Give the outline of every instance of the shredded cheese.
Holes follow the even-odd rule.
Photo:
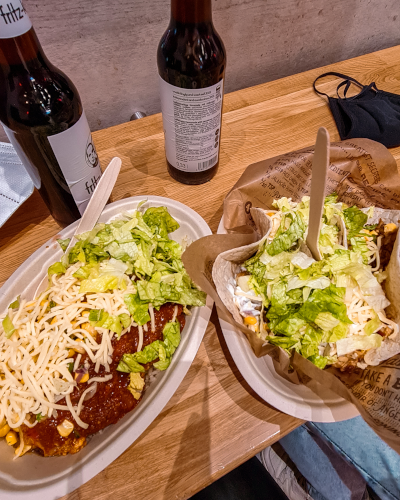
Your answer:
[[[87,384],[90,384],[96,382],[106,382],[112,379],[114,375],[110,374],[103,377],[92,377],[92,378],[88,380]]]
[[[172,318],[171,322],[175,322],[175,321],[177,317],[178,312],[178,308],[177,304],[174,308],[173,318]]]
[[[155,321],[154,310],[152,305],[150,302],[149,307],[149,312],[151,320],[151,332],[155,332]]]
[[[144,337],[143,336],[143,327],[140,325],[138,325],[139,340],[138,345],[137,352],[141,351],[142,350]]]
[[[82,264],[78,263],[67,269],[65,275],[52,275],[49,289],[36,299],[32,301],[21,300],[18,310],[8,310],[0,318],[0,421],[5,417],[10,427],[15,429],[24,424],[32,427],[38,423],[30,418],[30,414],[50,417],[58,410],[69,410],[77,424],[86,429],[88,425],[79,418],[79,412],[72,405],[70,398],[76,384],[73,375],[67,367],[74,361],[73,372],[80,366],[82,354],[77,355],[75,361],[69,355],[70,349],[83,348],[98,372],[102,365],[109,373],[113,350],[111,340],[115,334],[107,329],[94,327],[101,337],[100,344],[81,326],[88,321],[87,315],[89,309],[101,309],[114,316],[124,313],[129,313],[124,302],[124,294],[137,292],[134,285],[130,282],[125,290],[113,290],[109,292],[84,294],[79,293],[80,283],[73,275]],[[1,321],[8,314],[13,323],[15,330],[10,338],[6,337]],[[90,382],[109,380],[113,375],[102,377],[93,377]],[[56,305],[48,310],[50,301]],[[63,398],[67,404],[57,404]],[[141,335],[143,345],[143,331]]]
[[[76,412],[78,416],[79,416],[82,410],[83,404],[84,401],[87,394],[91,392],[95,392],[97,389],[97,385],[95,384],[90,386],[82,393],[82,394],[79,401]]]

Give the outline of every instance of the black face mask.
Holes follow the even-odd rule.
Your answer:
[[[328,98],[330,108],[336,123],[340,136],[342,140],[353,138],[368,138],[381,143],[387,147],[395,147],[400,145],[400,95],[378,90],[374,82],[367,86],[364,86],[356,80],[341,73],[329,72],[319,76],[313,83],[314,91]],[[315,84],[321,78],[330,75],[339,77],[344,79],[337,87],[337,98],[330,97],[326,94],[317,90]],[[362,90],[356,96],[346,98],[346,94],[352,82]],[[343,98],[338,95],[340,87],[344,87]]]

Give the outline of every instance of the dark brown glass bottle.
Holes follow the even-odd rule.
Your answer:
[[[101,175],[99,163],[87,122],[77,90],[68,77],[50,63],[45,56],[27,15],[19,0],[14,0],[0,7],[0,120],[10,141],[13,145],[39,192],[57,223],[63,227],[80,218]]]
[[[221,115],[226,57],[224,45],[213,25],[212,18],[211,0],[171,0],[171,16],[170,23],[158,46],[157,59],[161,90],[161,99],[168,170],[171,176],[178,181],[187,184],[199,184],[209,181],[217,172],[219,161],[221,122]]]

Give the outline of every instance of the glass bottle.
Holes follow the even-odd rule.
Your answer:
[[[65,227],[80,218],[101,175],[101,171],[98,158],[78,92],[69,78],[49,62],[43,51],[27,14],[20,0],[13,0],[0,6],[0,120],[10,141],[14,147],[53,217],[60,226]]]
[[[178,181],[187,184],[201,184],[213,178],[217,171],[219,163],[221,124],[221,117],[226,56],[223,42],[213,26],[211,0],[171,0],[171,14],[170,23],[158,46],[157,59],[160,79],[161,103],[168,170],[171,176]]]

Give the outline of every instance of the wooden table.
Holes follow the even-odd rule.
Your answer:
[[[157,499],[183,499],[189,497],[300,425],[301,421],[278,411],[259,398],[248,386],[233,363],[223,339],[214,310],[206,335],[192,366],[176,393],[159,416],[130,448],[105,470],[73,493],[63,498],[70,500],[106,499],[139,496],[144,500]],[[332,142],[340,139],[326,102],[312,92],[312,81],[325,71],[336,71],[351,75],[365,84],[376,81],[378,88],[400,94],[400,46],[378,52],[236,92],[225,96],[219,173],[210,183],[191,187],[177,183],[168,176],[166,169],[161,118],[160,114],[93,133],[102,165],[106,165],[113,156],[118,155],[123,159],[123,167],[113,194],[113,201],[130,196],[151,194],[168,197],[183,202],[198,212],[215,232],[221,217],[223,199],[248,164],[283,153],[313,145],[318,127],[324,126],[329,130]],[[35,250],[59,231],[36,191],[0,230],[0,285]],[[332,78],[319,86],[328,93],[336,88],[338,80]],[[400,166],[400,147],[391,151]]]

